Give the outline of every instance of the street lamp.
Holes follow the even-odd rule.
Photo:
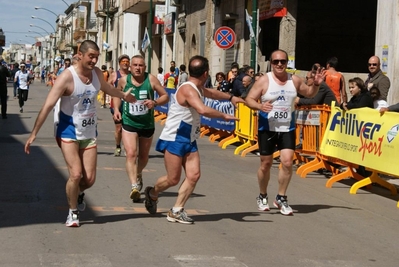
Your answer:
[[[30,24],[30,27],[36,27],[43,30],[45,32],[49,35],[51,35],[48,31],[41,27],[33,24]]]
[[[46,8],[36,6],[34,7],[36,11],[37,10],[42,9],[47,11],[53,14],[57,17],[59,16],[54,12]]]
[[[56,30],[52,24],[46,20],[43,19],[32,15],[31,18],[33,19],[37,19],[41,20],[45,22],[51,26],[54,32],[56,32]]]

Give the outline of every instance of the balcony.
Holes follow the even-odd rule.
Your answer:
[[[86,31],[83,29],[76,29],[78,30],[74,30],[73,37],[73,39],[77,41],[78,40],[86,39]]]
[[[126,13],[130,13],[139,14],[147,13],[150,9],[150,0],[123,0],[122,3],[122,11]],[[163,4],[166,2],[163,0],[153,0],[153,5],[158,4]]]
[[[95,3],[95,13],[97,17],[99,17],[106,18],[108,14],[108,17],[113,18],[116,13],[118,12],[118,8],[115,3],[117,1],[113,0],[96,0]]]

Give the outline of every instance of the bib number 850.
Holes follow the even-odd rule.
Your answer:
[[[95,124],[95,120],[94,118],[90,118],[88,119],[83,119],[82,122],[82,127],[85,127],[90,126]]]
[[[274,112],[273,117],[273,118],[278,119],[288,119],[288,112]]]

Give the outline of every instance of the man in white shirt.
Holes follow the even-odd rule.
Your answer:
[[[26,65],[22,62],[19,67],[20,67],[20,70],[16,72],[14,79],[14,82],[17,82],[18,86],[18,92],[19,102],[20,112],[23,113],[23,110],[24,102],[26,102],[28,98],[29,86],[31,83],[33,78],[31,74],[26,70]]]

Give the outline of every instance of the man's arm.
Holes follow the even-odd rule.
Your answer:
[[[103,92],[112,96],[121,98],[128,102],[136,102],[136,98],[131,94],[130,93],[132,89],[132,88],[127,91],[128,92],[123,92],[119,90],[114,90],[114,87],[105,81],[105,80],[100,69],[96,67],[95,69],[96,73],[101,85],[101,88],[100,88]]]
[[[210,118],[222,118],[226,120],[238,120],[237,118],[228,114],[223,113],[207,106],[205,105],[204,104],[199,96],[198,92],[191,87],[191,86],[186,84],[186,85],[181,86],[179,90],[176,94],[176,99],[178,103],[184,106],[190,106],[194,108],[199,114]]]
[[[114,86],[115,82],[117,78],[117,71],[114,71],[110,76],[109,80],[108,78],[108,83],[113,86]]]
[[[384,75],[382,73],[383,76],[381,80],[378,84],[378,88],[379,88],[381,94],[381,98],[385,100],[387,100],[388,93],[390,86],[390,81],[388,77]]]
[[[346,84],[344,76],[341,74],[340,84],[341,92],[341,98],[342,102],[347,102],[348,98],[347,100]]]
[[[60,76],[58,82],[54,84],[47,97],[38,115],[36,120],[32,131],[25,145],[25,153],[30,154],[30,146],[34,141],[39,131],[46,119],[48,115],[54,107],[59,98],[66,93],[68,88],[71,86],[72,74],[68,73]]]
[[[238,97],[236,97],[227,93],[212,89],[207,88],[203,88],[204,96],[210,98],[217,100],[228,100],[232,102],[235,106],[238,103],[247,103],[242,98]]]
[[[292,79],[295,86],[299,94],[305,96],[303,97],[313,98],[318,92],[320,85],[324,80],[325,79],[326,71],[322,68],[318,68],[314,76],[314,81],[309,87],[303,80],[303,79],[296,75],[292,75]]]

